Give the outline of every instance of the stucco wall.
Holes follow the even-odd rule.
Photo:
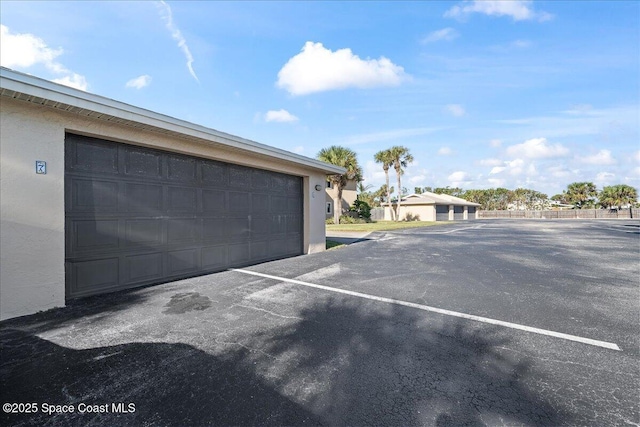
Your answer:
[[[414,216],[419,216],[419,221],[435,221],[436,219],[435,205],[405,205],[407,206],[401,204],[400,209],[400,219],[405,220],[408,213]],[[385,220],[390,220],[392,219],[390,210],[388,206],[385,209]]]
[[[302,176],[304,189],[304,248],[307,253],[325,251],[325,195],[315,190],[317,183],[324,188],[326,177],[322,172],[267,157],[239,151],[232,151],[204,141],[176,137],[83,117],[2,97],[0,120],[1,143],[0,148],[0,188],[1,192],[0,237],[0,319],[5,319],[65,305],[64,269],[64,139],[66,131],[117,141],[166,150]],[[47,161],[47,175],[39,175],[35,173],[35,160]]]

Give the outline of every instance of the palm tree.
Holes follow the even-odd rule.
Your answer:
[[[346,169],[346,173],[341,175],[330,175],[327,179],[333,184],[334,190],[334,223],[339,224],[341,216],[343,212],[342,201],[342,194],[348,180],[362,181],[362,170],[357,161],[357,156],[355,152],[347,148],[339,146],[331,146],[331,147],[321,149],[316,158],[320,160]]]
[[[597,195],[596,185],[591,182],[575,182],[568,185],[566,192],[567,197],[570,203],[574,205],[575,208],[580,209],[591,207],[594,203],[595,198]]]
[[[638,195],[636,188],[623,184],[618,185],[605,186],[598,196],[600,205],[612,209],[617,209],[627,205],[632,206],[637,200]]]
[[[396,172],[398,189],[402,189],[401,184],[401,177],[404,173],[403,168],[406,168],[409,164],[413,162],[414,158],[410,153],[408,148],[401,146],[395,146],[388,150],[393,160],[393,165]],[[402,195],[400,190],[399,190],[397,203],[396,206],[396,221],[400,221],[400,213],[401,199]]]
[[[383,150],[378,152],[374,155],[374,159],[376,163],[381,163],[385,173],[386,185],[385,183],[386,195],[386,201],[389,205],[391,215],[391,219],[394,220],[394,213],[393,209],[391,205],[391,195],[389,177],[389,169],[393,162],[393,158],[390,150]]]

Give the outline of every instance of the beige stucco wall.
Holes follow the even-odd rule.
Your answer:
[[[418,215],[420,221],[436,221],[436,214],[434,205],[405,205],[407,206],[401,204],[400,209],[400,219],[405,220],[408,213],[414,216]],[[385,208],[384,219],[387,220],[392,220],[390,209],[387,205]]]
[[[348,180],[347,184],[343,190],[342,195],[342,200],[341,202],[343,211],[348,211],[353,204],[357,198],[357,182],[354,180]],[[334,200],[337,196],[337,189],[334,187],[330,188],[325,188],[325,210],[326,218],[333,218],[333,211],[335,208],[335,200]],[[326,203],[331,201],[332,205],[332,213],[330,214],[326,212]]]
[[[302,176],[304,189],[304,248],[307,253],[325,251],[325,197],[322,191],[316,191],[315,186],[319,184],[324,188],[326,178],[323,172],[264,156],[238,151],[233,151],[201,141],[185,139],[84,117],[3,97],[0,101],[0,195],[0,320],[33,313],[55,307],[63,306],[65,302],[64,242],[64,139],[66,131],[144,146],[151,147]],[[47,175],[39,175],[35,173],[35,160],[47,161]]]

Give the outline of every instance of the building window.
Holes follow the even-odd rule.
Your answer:
[[[331,181],[327,181],[326,184],[326,188],[332,188],[332,184]]]
[[[332,204],[331,202],[327,202],[326,205],[326,214],[332,214]]]

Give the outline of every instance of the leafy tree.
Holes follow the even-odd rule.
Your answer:
[[[566,195],[568,202],[574,205],[574,208],[580,209],[593,207],[595,205],[595,201],[598,194],[595,184],[591,182],[575,182],[567,185]]]
[[[374,155],[374,159],[376,163],[382,164],[383,169],[385,173],[385,177],[386,183],[384,187],[386,191],[386,202],[389,203],[389,206],[391,213],[392,220],[394,220],[394,213],[391,204],[391,195],[392,191],[390,186],[389,177],[389,169],[393,163],[394,160],[391,152],[388,148],[388,150],[382,150],[378,152]]]
[[[343,212],[342,201],[342,196],[343,190],[346,185],[348,180],[362,181],[362,170],[358,162],[356,153],[348,148],[336,146],[321,149],[316,158],[320,160],[346,169],[346,173],[342,174],[330,175],[327,179],[333,184],[334,190],[334,223],[339,225],[341,216]]]
[[[563,191],[563,193],[557,194],[551,197],[551,200],[556,201],[562,204],[569,204],[569,201],[566,192]]]
[[[465,192],[460,188],[458,187],[452,188],[448,186],[446,187],[439,187],[434,189],[433,192],[437,194],[444,194],[453,196],[458,197],[459,197]]]
[[[414,158],[410,153],[408,148],[401,146],[393,146],[389,151],[392,161],[392,163],[396,172],[398,189],[399,189],[398,199],[396,205],[396,216],[395,220],[399,221],[400,208],[401,204],[401,192],[402,188],[401,183],[401,177],[404,173],[404,168],[406,168],[409,164],[413,162]]]
[[[414,187],[414,194],[422,194],[423,192],[423,191],[421,187]]]
[[[394,192],[394,187],[391,187],[388,191],[386,184],[383,184],[380,188],[373,193],[374,201],[375,201],[374,205],[379,206],[383,203],[385,203],[389,201],[386,197],[390,194]]]
[[[357,213],[358,217],[364,219],[368,222],[370,221],[371,213],[371,208],[369,204],[363,201],[356,199],[353,204],[353,205],[349,210],[353,212]]]
[[[632,206],[637,202],[638,194],[636,188],[623,184],[618,185],[608,186],[605,186],[598,196],[600,205],[605,208],[616,209],[626,206]]]

